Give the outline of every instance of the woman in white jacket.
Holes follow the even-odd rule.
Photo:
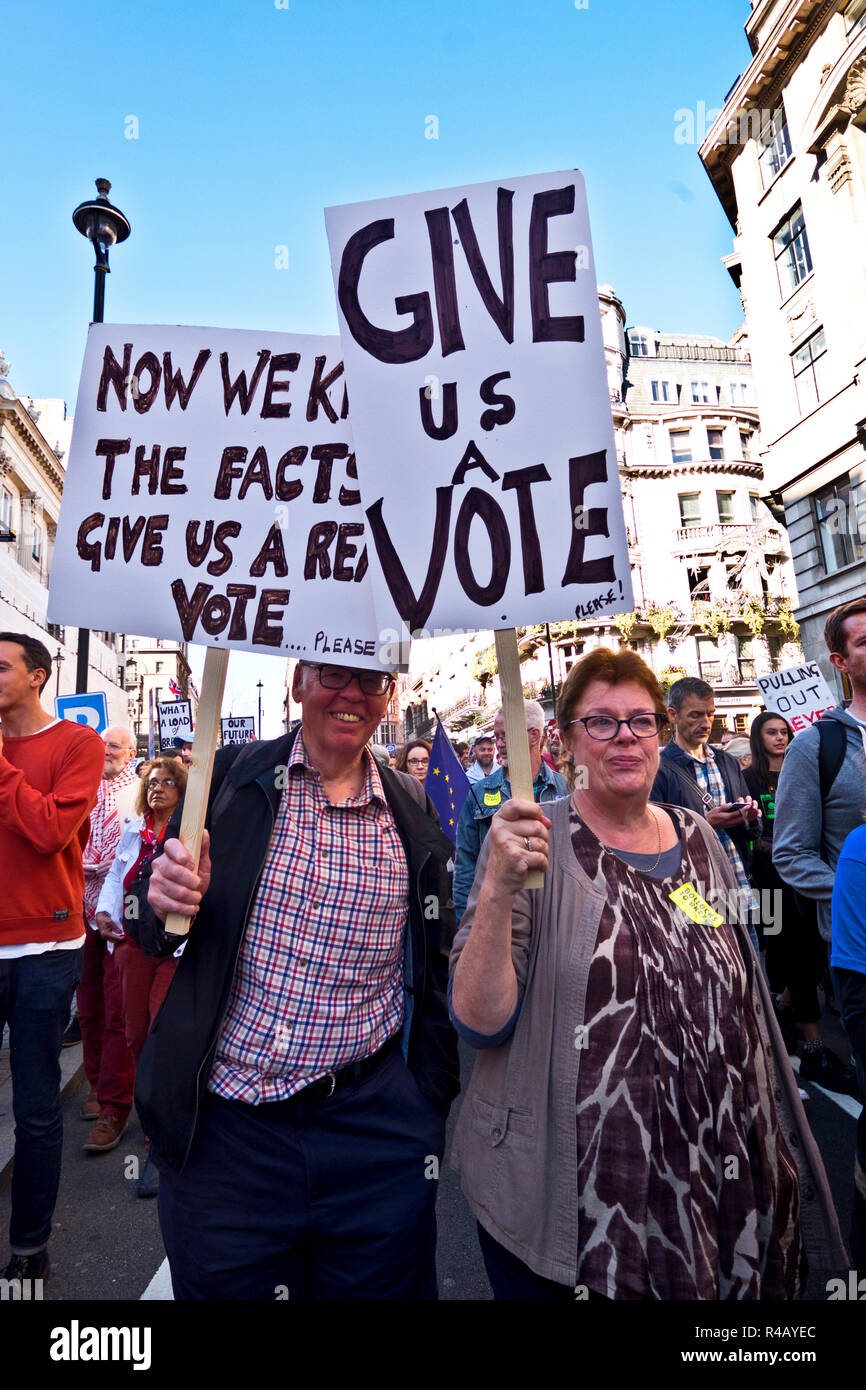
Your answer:
[[[97,902],[96,923],[113,956],[121,986],[126,1039],[137,1065],[148,1032],[171,984],[182,947],[172,956],[157,958],[144,955],[138,942],[137,923],[138,899],[132,889],[138,879],[149,876],[152,859],[161,852],[168,823],[186,790],[187,770],[177,758],[157,757],[141,768],[141,781],[136,808],[139,817],[124,827],[116,853]],[[139,1180],[138,1193],[142,1196],[156,1195],[159,1178],[149,1158]]]

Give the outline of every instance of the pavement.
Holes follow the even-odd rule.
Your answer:
[[[0,1051],[0,1187],[11,1177],[11,1163],[14,1151],[14,1121],[12,1109],[12,1087],[9,1058],[8,1029],[3,1035]],[[61,1049],[61,1099],[78,1089],[84,1079],[82,1047],[81,1043]]]

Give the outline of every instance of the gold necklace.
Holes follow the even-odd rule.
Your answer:
[[[662,849],[662,841],[660,823],[658,819],[648,805],[647,808],[655,824],[657,832],[658,842],[657,856],[653,864],[640,872],[652,873],[660,864]],[[575,791],[573,795],[574,805],[576,810],[581,817],[585,822],[585,817],[582,816]],[[613,854],[617,854],[616,850],[612,849]]]

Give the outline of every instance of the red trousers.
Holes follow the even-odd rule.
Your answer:
[[[78,1014],[82,1036],[84,1069],[89,1083],[96,1091],[101,1113],[113,1113],[125,1119],[131,1109],[135,1072],[135,1061],[127,1043],[121,987],[112,956],[100,934],[87,925],[82,978],[77,987]]]
[[[178,963],[174,956],[158,958],[145,955],[137,944],[128,937],[115,945],[114,960],[122,991],[126,1039],[137,1064],[150,1027],[166,995]]]

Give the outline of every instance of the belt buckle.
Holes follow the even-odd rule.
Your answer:
[[[328,1093],[322,1098],[329,1099],[334,1094],[336,1087],[336,1074],[332,1073],[328,1073],[323,1079],[324,1081],[330,1079],[331,1087]]]

